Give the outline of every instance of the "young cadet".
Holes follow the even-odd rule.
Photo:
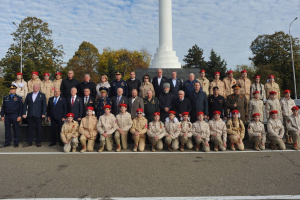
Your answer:
[[[227,122],[227,130],[228,138],[230,142],[231,148],[231,150],[235,151],[235,144],[237,148],[237,149],[243,151],[244,149],[244,144],[242,140],[244,139],[245,133],[245,127],[241,119],[239,119],[239,114],[240,114],[238,110],[234,110],[230,113],[232,114],[232,118],[230,118]]]
[[[94,146],[97,135],[98,134],[97,129],[97,118],[94,116],[93,115],[94,108],[92,107],[87,107],[86,109],[87,115],[81,121],[79,129],[79,133],[81,134],[80,139],[81,145],[82,143],[82,148],[81,152],[86,152],[86,150],[90,152],[94,150]]]
[[[149,123],[148,130],[147,129],[147,134],[152,145],[152,151],[155,152],[157,148],[158,151],[159,150],[163,149],[163,144],[162,139],[165,135],[166,133],[164,123],[160,121],[160,114],[159,112],[155,112],[153,115],[154,117],[154,121]]]
[[[258,151],[263,150],[265,150],[266,134],[264,125],[260,120],[260,113],[254,113],[252,116],[253,120],[248,126],[248,132],[250,141],[254,142],[254,149]]]
[[[209,142],[210,138],[210,135],[209,124],[204,121],[204,113],[200,111],[200,112],[197,113],[198,122],[197,120],[193,125],[192,129],[192,133],[196,142],[196,146],[195,150],[198,151],[199,151],[200,147],[201,144],[202,146],[202,150],[206,152],[209,152],[210,150]]]
[[[181,125],[177,118],[175,116],[175,111],[169,111],[169,116],[170,117],[166,118],[165,126],[166,132],[166,136],[165,141],[168,146],[168,149],[169,151],[176,150],[179,148],[179,139],[178,137],[180,133],[181,129]]]
[[[227,134],[226,125],[224,121],[220,118],[221,112],[219,111],[214,111],[214,117],[213,119],[209,121],[210,132],[211,138],[212,143],[213,141],[214,147],[214,151],[218,151],[220,149],[221,151],[225,151],[226,150]]]
[[[291,109],[293,113],[287,120],[287,128],[289,132],[289,134],[292,138],[294,142],[294,144],[293,149],[298,150],[299,150],[300,146],[299,142],[300,128],[300,123],[299,108],[296,106],[295,106]]]
[[[277,114],[278,116],[278,112],[277,110],[273,110],[269,112],[270,117],[267,123],[267,137],[269,141],[270,139],[270,148],[274,150],[277,150],[277,144],[279,145],[279,149],[281,150],[285,150],[286,148],[286,147],[282,139],[284,134],[284,128],[282,124],[281,120],[278,119]]]
[[[115,117],[111,112],[111,107],[110,105],[106,105],[103,107],[105,114],[100,116],[97,126],[97,129],[100,134],[100,147],[99,152],[101,153],[104,149],[105,146],[106,148],[107,151],[111,151],[113,148],[113,140],[112,136],[115,131],[116,131],[117,127],[117,121]]]
[[[116,151],[118,152],[121,150],[121,146],[120,142],[122,142],[122,147],[124,150],[127,149],[128,143],[127,145],[128,132],[132,126],[132,123],[131,114],[127,112],[127,105],[125,104],[119,104],[120,110],[121,112],[116,116],[117,124],[116,132],[115,133],[114,138],[117,145],[117,147]]]
[[[133,121],[133,124],[131,129],[130,130],[131,133],[135,144],[133,151],[136,152],[138,148],[140,152],[144,151],[146,143],[145,144],[146,139],[146,135],[147,131],[148,123],[147,119],[144,116],[143,109],[140,108],[136,110],[137,116]]]
[[[276,98],[277,92],[275,91],[271,91],[270,94],[269,99],[267,100],[265,109],[266,113],[266,118],[269,119],[270,117],[270,111],[275,110],[277,110],[278,114],[277,112],[277,117],[280,121],[282,117],[282,112],[280,103],[278,99]]]
[[[70,151],[72,147],[72,152],[76,152],[76,149],[78,146],[79,127],[78,122],[73,120],[74,114],[72,113],[68,113],[66,116],[66,123],[63,124],[61,131],[61,139],[64,144],[64,146],[63,151],[67,153],[70,152]]]
[[[181,124],[181,131],[179,135],[180,139],[181,146],[180,147],[180,151],[184,151],[185,144],[188,149],[192,149],[193,148],[192,137],[192,124],[189,120],[189,112],[185,112],[183,113],[182,114],[182,120],[180,124]]]
[[[260,93],[259,91],[254,91],[252,94],[253,96],[254,97],[250,100],[248,109],[249,115],[248,113],[249,118],[249,122],[251,122],[251,121],[250,117],[255,113],[259,113],[260,115],[260,121],[263,121],[264,119],[264,115],[263,117],[264,111],[264,102],[258,97],[260,97]]]

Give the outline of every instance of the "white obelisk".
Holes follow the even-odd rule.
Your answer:
[[[159,0],[159,46],[155,55],[149,68],[181,68],[181,63],[178,61],[178,57],[176,57],[176,53],[173,49],[172,30],[172,0]]]

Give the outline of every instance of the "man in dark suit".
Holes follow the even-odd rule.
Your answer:
[[[89,74],[85,74],[84,77],[84,81],[78,84],[77,88],[78,90],[77,95],[81,98],[83,98],[85,96],[84,91],[87,87],[90,91],[90,96],[94,98],[96,98],[97,93],[96,92],[96,85],[95,83],[90,81],[90,79],[91,79]]]
[[[28,138],[27,143],[23,147],[33,146],[32,145],[34,126],[35,124],[36,133],[37,137],[36,141],[36,145],[37,147],[41,147],[42,134],[42,118],[45,118],[45,115],[47,107],[46,102],[46,98],[45,94],[41,93],[40,90],[40,85],[38,84],[34,84],[33,87],[33,92],[28,94],[26,97],[23,108],[23,118],[27,118],[28,126]],[[27,115],[26,117],[26,113],[27,111]]]
[[[173,71],[172,74],[172,78],[169,79],[170,87],[170,93],[176,96],[178,95],[179,90],[182,90],[183,84],[182,80],[177,78],[177,72]]]
[[[138,92],[141,85],[141,81],[138,79],[136,79],[136,75],[134,71],[133,71],[131,72],[130,73],[130,79],[129,79],[126,81],[128,89],[128,98],[132,97],[132,90],[135,89],[136,89]]]
[[[84,103],[83,109],[83,113],[82,118],[86,116],[86,108],[89,107],[93,107],[95,111],[95,104],[96,106],[95,98],[90,95],[90,90],[89,88],[85,88],[84,90],[83,105]]]
[[[83,109],[83,102],[81,98],[76,95],[77,93],[77,88],[75,87],[74,86],[71,90],[71,97],[67,98],[67,101],[68,113],[73,113],[74,115],[73,119],[76,121],[80,122],[82,117]]]
[[[71,92],[70,92],[72,87],[77,87],[79,83],[77,79],[74,78],[74,73],[71,69],[69,72],[68,70],[68,78],[64,79],[63,79],[61,84],[60,89],[62,96],[66,98],[66,99],[70,97],[71,96]]]
[[[152,83],[155,91],[155,97],[157,97],[157,98],[164,92],[163,89],[163,84],[169,81],[168,80],[166,77],[162,76],[163,72],[162,69],[158,69],[157,72],[157,77],[155,77],[152,79]]]
[[[112,114],[117,115],[121,112],[120,109],[119,104],[124,104],[128,105],[128,99],[124,96],[123,95],[123,90],[122,88],[118,88],[117,91],[117,96],[114,96],[112,99]]]
[[[144,102],[142,98],[137,96],[138,94],[137,90],[135,89],[132,90],[132,95],[130,96],[133,96],[128,99],[128,111],[131,115],[131,117],[133,120],[136,116],[136,110],[140,108],[142,108],[144,111]]]
[[[60,138],[60,133],[64,120],[65,122],[65,117],[67,113],[67,102],[65,98],[61,96],[61,94],[60,89],[55,89],[54,93],[54,97],[50,97],[48,103],[47,111],[48,115],[48,121],[51,121],[51,142],[48,146],[52,146],[56,145],[57,137]],[[62,146],[65,144],[60,140],[60,146]]]
[[[187,98],[185,98],[185,94],[183,90],[180,90],[178,93],[178,97],[179,98],[175,99],[174,104],[174,110],[176,113],[176,117],[180,120],[181,117],[183,112],[187,112],[191,113],[192,108],[191,101]]]
[[[161,115],[160,120],[164,123],[166,118],[170,115],[169,114],[168,112],[171,110],[173,110],[173,104],[176,97],[168,91],[170,91],[170,83],[164,83],[163,88],[164,86],[164,93],[159,96],[159,101],[160,113]]]

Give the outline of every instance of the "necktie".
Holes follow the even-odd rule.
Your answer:
[[[71,106],[73,106],[74,102],[74,95],[72,98]]]
[[[57,97],[55,97],[54,104],[55,107],[57,103]]]
[[[118,95],[117,100],[117,105],[119,105],[119,103],[120,97]]]
[[[86,101],[85,103],[87,106],[88,101],[88,97],[86,97]]]

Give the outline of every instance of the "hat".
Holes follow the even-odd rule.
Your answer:
[[[243,70],[242,69],[241,74],[246,73],[247,73],[247,70]]]
[[[167,87],[170,88],[170,83],[164,83],[163,86],[163,88]]]
[[[47,76],[45,75],[50,76],[50,74],[46,72],[46,73],[43,74],[43,76]]]
[[[200,70],[199,73],[203,73],[204,72],[205,74],[205,70]]]
[[[221,115],[221,112],[219,111],[215,111],[214,110],[213,115],[217,114]]]
[[[17,89],[17,86],[13,84],[12,84],[9,89]]]
[[[253,118],[257,116],[260,116],[260,113],[255,113],[252,115],[252,119]]]
[[[115,74],[116,75],[121,75],[121,72],[120,71],[116,71]]]
[[[254,94],[259,94],[261,92],[257,91],[255,91],[251,94],[256,95]]]
[[[293,110],[298,110],[300,109],[296,106],[294,106],[290,109]]]
[[[38,75],[38,72],[34,71],[33,70],[32,75],[36,74],[34,75]]]
[[[158,112],[156,112],[152,115],[155,116],[160,116],[160,113]]]
[[[283,94],[290,93],[292,92],[289,90],[284,90]]]
[[[138,108],[136,111],[136,114],[138,112],[142,112],[143,114],[143,109],[142,108]]]
[[[276,96],[277,92],[275,91],[270,91],[269,93],[270,95],[275,94]]]
[[[272,78],[276,78],[275,77],[274,75],[270,75],[269,74],[268,79]]]
[[[220,72],[216,72],[215,71],[214,76],[218,74],[219,76],[220,74]]]
[[[74,114],[72,113],[68,113],[66,116],[67,118],[70,117],[74,117]]]
[[[183,111],[182,116],[187,115],[189,115],[189,112],[184,112]]]
[[[168,112],[168,114],[174,114],[175,116],[176,112],[171,110],[171,111]]]
[[[233,114],[239,114],[239,111],[238,110],[234,110],[230,112]]]
[[[100,87],[99,90],[101,93],[107,93],[108,91],[109,90],[105,87]]]
[[[200,112],[197,113],[197,116],[202,115],[204,115],[204,113],[200,111]]]
[[[24,75],[20,72],[19,72],[15,74],[18,75],[22,75],[20,76]]]
[[[227,72],[227,75],[231,73],[233,73],[233,70],[232,72],[231,70]]]
[[[93,112],[94,108],[90,106],[85,109],[87,110],[92,110]]]
[[[277,110],[273,110],[269,112],[270,115],[275,114],[279,113],[278,112]]]
[[[103,108],[104,109],[108,108],[111,109],[111,106],[109,105],[104,105]]]
[[[241,85],[237,84],[236,84],[232,86],[232,89],[237,90],[235,89],[240,89],[241,87]]]
[[[120,106],[118,107],[122,107],[122,106],[127,108],[127,105],[123,103],[118,105]]]
[[[258,75],[254,76],[254,78],[255,79],[260,78],[258,79],[262,78]]]
[[[216,86],[212,88],[214,89],[212,90],[219,89],[219,88],[220,87]]]
[[[61,72],[57,72],[56,71],[55,76],[60,75],[61,76],[62,75]]]

